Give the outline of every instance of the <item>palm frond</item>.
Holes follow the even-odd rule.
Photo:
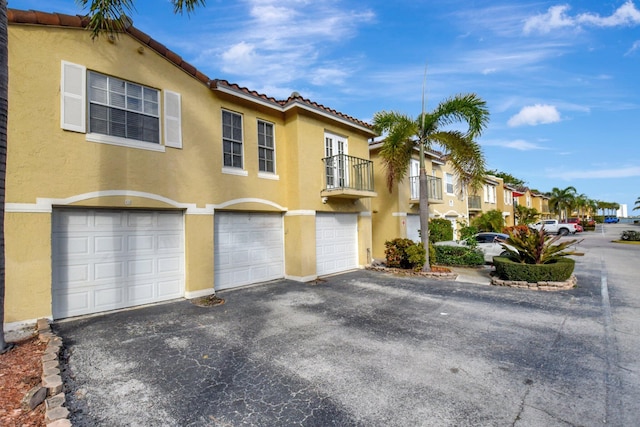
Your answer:
[[[472,192],[479,189],[483,182],[486,174],[486,161],[480,145],[461,132],[457,131],[443,131],[434,133],[429,138],[435,141],[443,148],[458,179],[462,188],[468,187]]]
[[[475,94],[460,94],[442,101],[431,114],[436,118],[439,127],[462,121],[467,123],[468,127],[466,135],[473,139],[480,135],[484,130],[488,124],[490,114],[485,101]]]
[[[385,139],[380,150],[380,153],[386,172],[387,187],[391,193],[395,183],[402,180],[406,176],[412,153],[416,143],[417,125],[415,121],[408,116],[400,113],[382,111],[374,115],[373,124],[374,129],[381,134],[385,134]]]

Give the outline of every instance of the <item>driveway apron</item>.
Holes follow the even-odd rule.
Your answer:
[[[203,308],[181,301],[55,323],[54,328],[62,337],[66,347],[65,385],[73,426],[233,426],[240,425],[273,426],[377,425],[382,426],[507,426],[602,425],[609,420],[625,422],[633,419],[631,400],[612,393],[611,380],[633,393],[638,390],[636,377],[622,376],[611,358],[637,364],[618,354],[606,338],[601,295],[601,268],[594,264],[595,249],[578,261],[578,289],[553,293],[494,287],[478,284],[399,277],[371,271],[356,271],[308,284],[283,281],[219,293],[226,301],[225,305]],[[631,309],[620,313],[621,322],[631,316]],[[612,414],[611,405],[617,406],[618,418]]]

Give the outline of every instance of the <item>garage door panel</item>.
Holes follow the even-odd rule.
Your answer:
[[[53,277],[52,289],[54,318],[67,317],[155,302],[182,296],[184,292],[184,263],[183,218],[181,212],[129,211],[114,211],[83,209],[61,209],[54,211],[52,255]]]
[[[283,232],[281,214],[263,213],[221,212],[215,215],[214,257],[215,267],[215,288],[219,290],[277,279],[284,277]]]
[[[357,214],[342,214],[318,213],[316,216],[316,267],[318,275],[326,275],[357,268]]]
[[[94,280],[98,281],[103,280],[121,280],[124,276],[124,262],[107,262],[105,263],[98,263],[94,264]]]

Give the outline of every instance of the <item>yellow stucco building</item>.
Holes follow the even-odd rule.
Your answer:
[[[304,281],[370,264],[372,247],[371,197],[375,196],[368,140],[376,135],[368,124],[294,94],[281,101],[225,81],[212,80],[157,41],[133,27],[116,36],[103,36],[93,41],[81,17],[9,9],[9,107],[5,234],[6,242],[6,284],[5,323],[12,325],[42,317],[62,318],[178,298],[203,296],[219,290],[282,278]]]

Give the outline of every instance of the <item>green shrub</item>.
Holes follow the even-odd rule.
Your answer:
[[[583,225],[583,230],[586,231],[595,231],[595,225],[589,226],[590,225],[585,225],[584,227]]]
[[[452,222],[444,218],[434,218],[429,221],[429,241],[434,243],[441,241],[448,241],[453,240],[453,235]]]
[[[640,233],[639,231],[631,230],[626,230],[621,233],[621,240],[630,241],[640,241]]]
[[[467,247],[455,246],[434,246],[435,252],[436,252],[435,263],[439,265],[456,266],[480,266],[485,264],[483,253],[477,249]]]
[[[414,269],[421,269],[426,261],[426,252],[421,242],[416,244],[416,243],[409,239],[403,238],[398,238],[385,242],[385,247],[386,265],[391,268]]]
[[[524,281],[532,283],[547,281],[566,281],[574,271],[575,261],[570,258],[559,258],[552,263],[544,264],[526,264],[515,262],[506,257],[494,257],[494,264],[497,276],[503,280],[520,281]]]
[[[434,247],[433,243],[429,242],[429,263],[430,267],[436,264],[437,255],[436,252],[435,245]]]
[[[408,263],[414,270],[418,270],[422,268],[426,261],[426,251],[422,243],[413,244],[413,245],[406,248],[405,252],[407,256]]]
[[[460,228],[460,240],[471,239],[469,238],[474,238],[475,235],[479,233],[479,229],[477,227],[468,225],[465,225]]]

